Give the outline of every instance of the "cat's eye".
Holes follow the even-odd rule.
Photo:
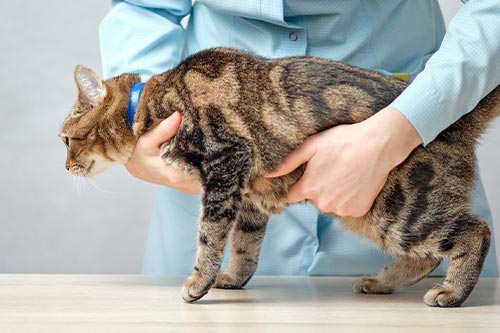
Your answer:
[[[69,137],[65,136],[61,136],[61,138],[66,146],[67,147],[69,148]]]

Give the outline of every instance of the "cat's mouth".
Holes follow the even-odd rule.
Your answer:
[[[91,170],[95,163],[95,159],[94,161],[93,159],[88,167],[86,167],[78,163],[72,163],[68,169],[72,174],[76,176],[87,177],[91,176]]]

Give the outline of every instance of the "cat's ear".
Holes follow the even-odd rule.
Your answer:
[[[80,92],[90,103],[94,107],[98,105],[102,101],[106,95],[106,87],[96,73],[90,69],[80,65],[77,65],[74,70],[74,78]]]

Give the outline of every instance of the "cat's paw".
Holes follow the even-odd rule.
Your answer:
[[[461,305],[465,301],[466,297],[456,292],[452,287],[444,285],[437,285],[431,289],[425,294],[423,299],[426,304],[433,307],[457,307]]]
[[[375,294],[390,294],[395,290],[391,287],[386,285],[376,278],[370,276],[366,276],[354,281],[352,285],[354,291],[358,293]]]
[[[201,298],[208,293],[209,289],[213,286],[214,281],[208,281],[208,282],[204,279],[198,274],[195,275],[193,274],[186,280],[183,286],[182,291],[182,297],[185,302],[193,302]]]
[[[242,277],[238,278],[226,273],[220,272],[217,277],[216,281],[214,285],[215,288],[224,289],[239,289],[246,285],[253,275],[253,274],[247,277]]]
[[[241,286],[237,283],[236,278],[235,278],[228,274],[220,272],[217,277],[216,281],[214,285],[214,288],[227,289],[239,289]]]

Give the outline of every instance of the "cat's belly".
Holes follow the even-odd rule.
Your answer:
[[[373,226],[374,221],[367,219],[365,216],[361,217],[351,217],[348,216],[344,217],[339,217],[344,227],[349,231],[359,235],[370,241],[374,244],[380,247],[384,246],[377,228],[374,224]]]
[[[268,215],[274,215],[278,214],[286,208],[287,204],[283,197],[277,201],[277,195],[270,191],[269,192],[247,193],[246,195],[250,200],[253,203],[257,206],[259,210]]]
[[[386,251],[393,256],[398,257],[409,257],[422,258],[430,256],[434,256],[439,257],[438,252],[431,250],[439,247],[439,239],[433,236],[423,239],[419,233],[414,231],[405,233],[402,229],[400,225],[395,225],[393,228],[385,230],[383,226],[383,221],[374,219],[368,216],[362,217],[341,217],[340,219],[345,229],[359,235],[368,240],[378,247]],[[419,241],[411,242],[403,241],[406,239],[413,239]]]

